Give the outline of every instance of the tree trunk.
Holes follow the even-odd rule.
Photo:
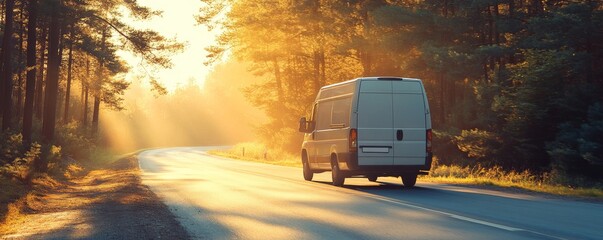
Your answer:
[[[443,72],[442,72],[438,75],[440,75],[440,103],[441,101],[440,108],[440,124],[444,125],[446,120],[446,112],[445,103],[446,105],[445,96],[445,76]]]
[[[24,23],[25,25],[24,14],[24,5],[23,1],[20,6],[19,13],[20,18],[19,29],[20,35],[19,42],[18,65],[25,65],[24,60],[24,41],[26,33],[24,29],[25,28]],[[17,87],[17,91],[16,98],[17,100],[15,116],[17,117],[17,123],[20,122],[20,117],[22,116],[23,102],[23,95],[24,85],[23,81],[24,75],[22,70],[16,75],[18,76]]]
[[[317,50],[316,49],[313,53],[313,66],[314,70],[313,73],[314,87],[315,89],[314,94],[318,93],[321,87],[320,78],[320,63],[319,54]]]
[[[283,88],[282,77],[280,67],[277,59],[273,57],[273,65],[275,77],[277,94],[277,106],[278,112],[283,112],[285,111],[285,107],[284,102],[285,104],[284,96],[284,92]],[[284,125],[283,119],[279,117],[279,123],[281,127]]]
[[[93,112],[92,123],[92,132],[93,134],[97,134],[99,122],[100,106],[100,97],[99,95],[95,95],[94,98]]]
[[[281,107],[284,102],[284,93],[282,85],[282,79],[280,67],[276,58],[274,60],[273,58],[273,63],[275,78],[277,90],[277,94],[279,105],[280,103]]]
[[[45,97],[44,102],[43,126],[42,129],[43,141],[46,143],[50,143],[53,141],[56,122],[57,99],[58,91],[58,85],[60,64],[59,47],[60,30],[59,27],[60,26],[57,6],[52,10],[49,33],[48,65],[46,81]],[[59,6],[62,2],[58,1]]]
[[[24,144],[28,149],[31,142],[32,128],[33,112],[36,77],[36,34],[37,12],[37,0],[29,0],[28,10],[29,14],[27,40],[27,67],[26,90],[22,132]]]
[[[515,13],[516,11],[515,0],[509,0],[509,19],[514,19],[516,14]],[[510,53],[509,56],[508,63],[513,64],[515,64],[516,63],[514,53]]]
[[[320,55],[320,62],[322,67],[321,70],[321,82],[320,80],[321,85],[327,84],[326,83],[326,69],[325,52],[324,50],[321,46]]]
[[[97,134],[98,129],[100,109],[100,104],[102,91],[103,79],[104,59],[102,56],[99,60],[99,65],[97,70],[96,83],[94,87],[94,93],[95,91],[94,98],[93,113],[92,120],[92,133]],[[106,50],[105,46],[106,44],[107,31],[103,30],[102,34],[101,45],[102,51]]]
[[[102,85],[103,79],[102,72],[103,66],[104,68],[102,57],[99,61],[99,65],[97,70],[96,79],[97,83],[94,90],[93,116],[92,117],[92,134],[96,134],[98,130],[99,119],[100,109],[100,99],[102,89]],[[104,34],[103,37],[104,39]]]
[[[82,81],[82,95],[83,99],[82,120],[82,125],[84,129],[87,127],[88,118],[88,104],[89,88],[87,83],[83,80]],[[86,80],[90,80],[90,61],[88,57],[86,57]]]
[[[366,44],[359,49],[360,56],[360,60],[362,64],[363,68],[363,76],[368,76],[372,75],[372,70],[373,66],[372,59],[373,58],[372,53],[372,47],[371,41],[369,38],[371,31],[371,26],[369,20],[369,15],[368,10],[362,8],[361,12],[363,27],[363,37]]]
[[[44,88],[44,74],[46,55],[46,49],[47,27],[45,24],[41,24],[42,26],[42,32],[40,38],[40,57],[38,67],[37,79],[36,84],[36,93],[34,106],[35,110],[35,114],[38,120],[42,119],[43,110]]]
[[[71,38],[68,55],[67,79],[65,96],[64,113],[64,120],[63,120],[65,124],[68,124],[69,120],[69,115],[70,93],[71,89],[72,71],[73,53],[74,31],[74,27],[73,24],[70,30],[70,38]]]
[[[14,7],[14,0],[6,0],[5,5],[6,6],[5,13],[5,23],[2,47],[3,55],[2,78],[3,91],[1,95],[0,109],[2,109],[2,114],[3,118],[2,123],[2,130],[6,130],[10,127],[12,118],[11,112],[12,108],[12,90],[13,86],[12,55],[13,41],[12,37],[13,33]]]

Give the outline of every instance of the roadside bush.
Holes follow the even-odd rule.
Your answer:
[[[449,178],[447,177],[465,178],[469,176],[470,175],[470,171],[468,167],[461,167],[457,165],[437,165],[439,166],[434,166],[430,174],[431,177],[444,177]]]
[[[498,164],[495,157],[498,153],[501,146],[501,141],[499,136],[495,133],[478,129],[472,129],[468,130],[462,130],[460,135],[454,137],[454,142],[457,146],[459,150],[467,154],[468,157],[476,160],[478,164],[482,164],[488,166],[497,166]],[[470,165],[475,165],[476,163]]]
[[[2,165],[0,165],[0,173],[11,178],[16,178],[25,181],[30,177],[34,162],[41,158],[41,145],[37,143],[31,144],[30,148],[24,151],[23,144],[23,139],[21,134],[6,134],[2,136],[0,145],[1,153]]]
[[[96,145],[96,138],[88,136],[75,122],[57,126],[54,144],[46,145],[41,145],[35,142],[27,150],[23,144],[23,139],[21,134],[6,131],[0,135],[0,174],[4,175],[9,178],[15,178],[24,181],[29,179],[34,171],[35,167],[41,167],[38,170],[44,171],[54,176],[65,176],[80,170],[83,160],[88,160],[91,156],[99,151]],[[38,161],[41,165],[36,166]],[[38,137],[34,135],[34,140]]]
[[[2,165],[6,164],[10,164],[17,158],[21,156],[22,150],[22,134],[14,134],[9,132],[5,132],[0,135],[0,162]]]
[[[532,183],[536,184],[551,183],[551,176],[547,173],[540,175],[534,174],[526,170],[521,172],[513,171],[508,171],[499,166],[489,167],[483,167],[479,165],[472,167],[463,167],[456,165],[436,165],[430,173],[430,177],[439,178],[456,178],[472,180],[493,181],[511,184],[523,184]]]
[[[450,128],[448,129],[433,129],[433,152],[438,164],[447,165],[451,165],[453,164],[462,166],[466,166],[474,163],[475,161],[469,160],[464,152],[460,151],[456,144],[455,137],[461,134],[461,130],[454,128]]]
[[[603,179],[601,172],[603,172],[603,103],[597,103],[589,106],[587,120],[583,123],[566,123],[561,125],[555,140],[547,144],[546,148],[549,155],[553,161],[553,167],[558,173],[566,175],[564,180],[572,181],[571,178],[588,178],[600,181]]]
[[[96,142],[94,137],[87,136],[85,132],[78,126],[77,122],[71,122],[71,123],[59,126],[56,132],[56,140],[55,145],[60,146],[63,154],[70,157],[77,159],[83,159],[88,158],[91,153],[96,147]]]

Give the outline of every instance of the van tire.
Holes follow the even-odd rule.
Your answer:
[[[401,176],[402,180],[402,182],[405,188],[411,188],[415,186],[417,178],[417,174],[406,174]]]
[[[368,176],[367,179],[371,182],[376,182],[378,178],[377,176]]]
[[[304,180],[309,181],[311,181],[313,178],[313,174],[314,174],[312,170],[310,169],[309,162],[308,162],[306,157],[304,156],[303,160],[302,158],[303,166],[303,174]]]
[[[338,186],[340,187],[344,185],[345,178],[343,175],[343,174],[339,168],[336,158],[336,157],[331,161],[332,179],[332,183],[334,186]]]

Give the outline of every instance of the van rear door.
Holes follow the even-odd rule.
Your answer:
[[[357,130],[358,132],[358,165],[392,165],[394,156],[392,132],[393,128],[393,114],[392,110],[393,106],[392,85],[392,81],[365,80],[360,82],[360,86],[358,98]]]
[[[426,104],[422,85],[420,81],[414,81],[392,81],[393,113],[393,139],[393,152],[394,156],[393,161],[393,165],[421,165],[425,164],[426,150]]]

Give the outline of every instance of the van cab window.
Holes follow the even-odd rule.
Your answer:
[[[317,108],[316,113],[317,116],[330,116],[333,103],[332,101],[324,101],[326,102],[321,102],[317,104]],[[329,129],[330,127],[331,122],[330,121],[331,119],[327,117],[319,117],[315,119],[316,123],[316,130],[322,130]]]

